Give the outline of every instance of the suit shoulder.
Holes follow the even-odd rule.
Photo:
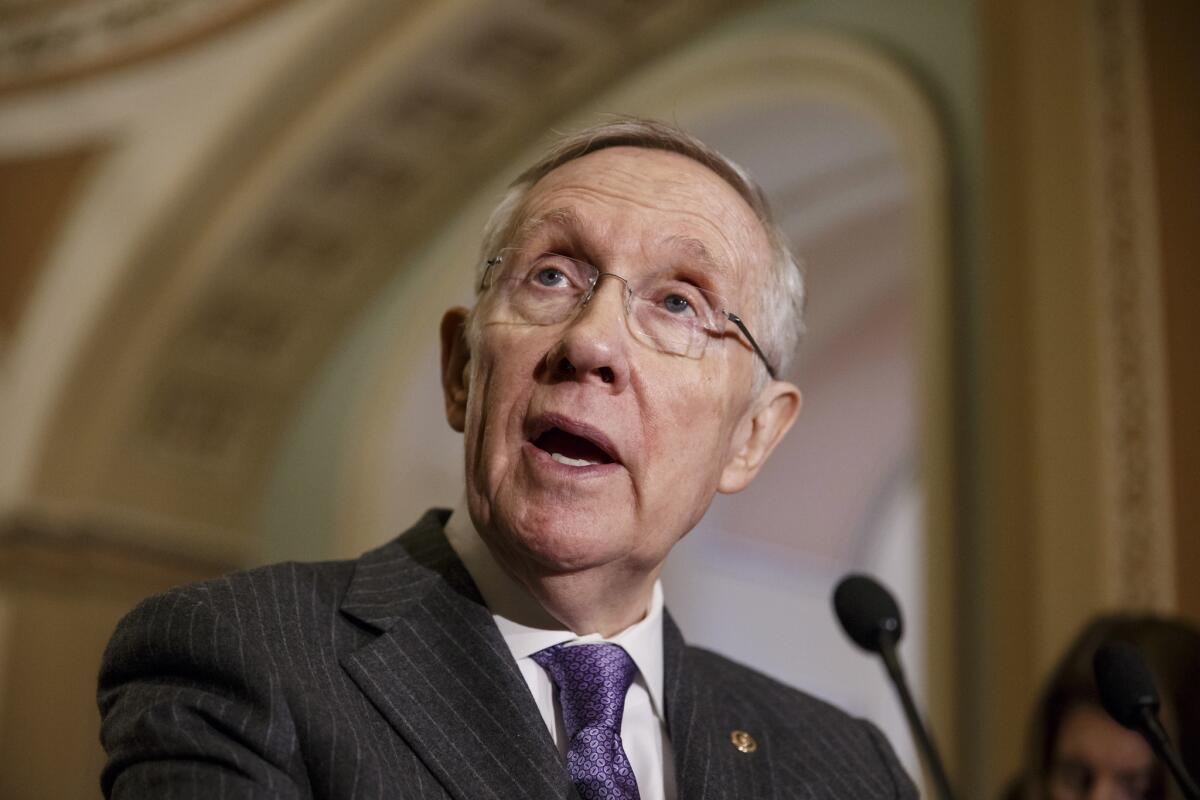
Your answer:
[[[752,702],[776,709],[778,713],[793,715],[799,713],[810,719],[822,719],[851,726],[861,725],[861,721],[828,702],[786,684],[761,672],[715,652],[702,648],[689,646],[687,650],[691,668],[703,682],[722,692],[736,695],[741,702]]]
[[[152,605],[202,604],[215,612],[252,613],[265,602],[272,603],[285,599],[291,603],[316,602],[322,605],[336,604],[344,594],[352,576],[356,562],[352,560],[318,562],[283,562],[232,572],[209,580],[181,585],[144,599],[139,606]]]
[[[249,635],[269,641],[283,628],[292,628],[303,619],[325,617],[340,605],[354,571],[355,561],[328,561],[324,562],[285,562],[234,572],[205,581],[181,585],[143,599],[118,623],[108,647],[109,656],[128,642],[143,642],[147,635],[160,636],[184,624],[194,626],[201,620],[207,620],[234,635]]]

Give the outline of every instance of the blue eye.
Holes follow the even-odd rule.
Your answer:
[[[534,277],[535,281],[540,285],[548,287],[560,286],[566,277],[561,270],[554,268],[545,268],[538,271]]]
[[[673,294],[666,297],[663,301],[663,307],[669,312],[673,314],[681,314],[685,313],[691,309],[691,304],[688,299],[677,294]]]

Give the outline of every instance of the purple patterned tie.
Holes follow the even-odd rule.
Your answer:
[[[638,668],[620,645],[600,643],[571,646],[560,644],[532,654],[533,660],[547,670],[558,689],[564,724],[569,742],[566,758],[568,771],[583,800],[640,800],[635,777],[621,742],[620,730],[627,691]]]

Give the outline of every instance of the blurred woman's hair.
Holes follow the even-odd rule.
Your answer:
[[[1087,706],[1101,707],[1093,675],[1092,659],[1098,648],[1107,642],[1124,641],[1137,647],[1154,676],[1162,703],[1160,717],[1189,772],[1200,775],[1200,630],[1180,620],[1150,615],[1113,614],[1097,617],[1085,627],[1067,650],[1048,679],[1030,720],[1025,766],[1020,777],[1006,795],[1007,800],[1038,800],[1045,798],[1057,741],[1064,721],[1073,710]]]

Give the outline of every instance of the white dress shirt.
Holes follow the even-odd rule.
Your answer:
[[[641,800],[676,800],[674,764],[665,719],[663,696],[663,639],[662,628],[663,600],[661,584],[656,581],[645,617],[609,639],[596,634],[581,637],[563,627],[496,560],[473,526],[464,498],[445,525],[447,539],[476,584],[518,666],[554,741],[564,757],[568,746],[557,691],[548,673],[531,658],[534,653],[561,643],[575,644],[609,642],[623,646],[639,670],[628,691],[620,731],[623,746],[638,784]]]

